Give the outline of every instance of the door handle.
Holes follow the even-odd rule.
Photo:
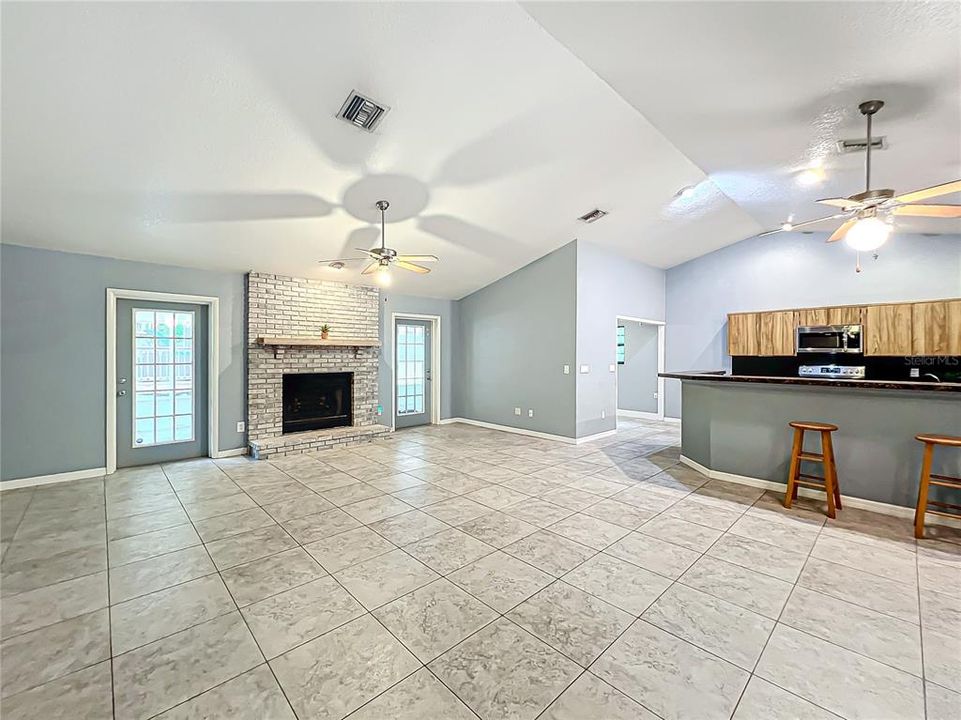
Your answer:
[[[122,397],[126,395],[127,393],[128,392],[124,389],[122,389],[117,392],[118,397],[119,396]]]

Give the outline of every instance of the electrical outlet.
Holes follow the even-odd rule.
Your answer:
[[[241,433],[245,432],[245,423],[244,421],[240,421],[236,423],[236,432]]]
[[[533,418],[534,416],[534,411],[533,409],[529,409],[528,412],[528,417]]]
[[[609,371],[612,373],[616,372],[616,365],[614,364],[610,364],[609,367]]]
[[[515,407],[514,409],[514,413],[516,416],[520,416],[521,414],[521,408],[519,407]]]
[[[570,374],[570,365],[564,365],[563,368],[563,372],[565,375]]]
[[[655,392],[653,392],[653,399],[657,399],[658,398],[658,394],[655,390]]]

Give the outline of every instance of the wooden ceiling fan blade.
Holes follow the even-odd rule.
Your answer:
[[[430,269],[413,263],[397,259],[394,264],[398,267],[421,274],[425,274],[430,272]]]
[[[361,274],[364,275],[369,275],[375,272],[379,266],[379,262],[370,263],[367,267],[365,267]]]
[[[815,201],[820,204],[824,204],[845,209],[853,209],[863,207],[862,204],[847,198],[826,198]]]
[[[850,219],[845,222],[835,230],[833,234],[825,241],[829,243],[838,241],[844,238],[844,237],[857,221],[857,219]]]
[[[439,257],[432,255],[398,255],[396,259],[399,261],[420,262],[439,262]]]
[[[908,204],[956,192],[961,192],[961,180],[957,180],[920,190],[915,191],[894,197],[893,200],[903,204]]]
[[[894,208],[893,214],[903,216],[927,217],[944,218],[961,218],[961,205],[903,205]]]

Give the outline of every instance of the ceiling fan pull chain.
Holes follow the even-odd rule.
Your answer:
[[[860,262],[860,251],[856,251],[856,273],[860,273],[862,272],[862,268]]]

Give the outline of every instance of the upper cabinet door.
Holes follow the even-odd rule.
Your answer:
[[[728,354],[732,356],[751,356],[758,355],[758,313],[737,313],[728,315]]]
[[[863,323],[863,308],[860,306],[843,306],[827,308],[827,325],[858,325]]]
[[[803,308],[797,311],[797,325],[802,327],[836,325],[850,325],[863,323],[862,315],[864,307],[858,306],[841,306],[837,307]]]
[[[823,307],[821,308],[806,308],[798,310],[796,321],[797,326],[803,327],[824,326],[829,324],[828,317],[828,312],[829,308]]]
[[[865,354],[880,356],[909,356],[913,354],[913,337],[912,330],[913,312],[911,304],[868,305],[865,309]]]
[[[795,313],[791,311],[759,312],[758,327],[758,354],[764,356],[795,356]]]
[[[961,300],[916,303],[912,304],[912,316],[913,326],[912,349],[913,354],[919,356],[950,355],[961,354]]]

